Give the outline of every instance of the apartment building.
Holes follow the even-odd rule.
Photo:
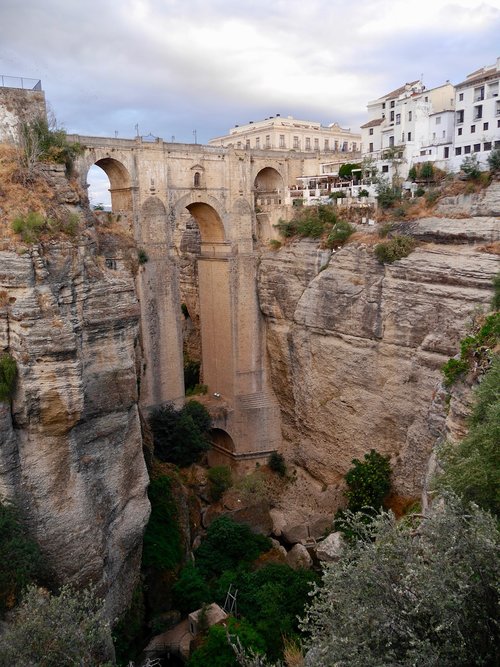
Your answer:
[[[396,176],[403,179],[407,176],[409,168],[413,163],[450,157],[453,138],[454,110],[455,99],[454,88],[449,82],[428,90],[419,79],[398,88],[368,104],[369,121],[361,127],[362,135],[362,155],[374,159],[378,171],[390,178]]]
[[[237,125],[229,131],[229,134],[211,139],[207,144],[216,146],[231,147],[238,149],[254,149],[277,150],[304,152],[337,152],[347,153],[360,151],[361,145],[361,135],[343,127],[336,122],[324,127],[320,122],[300,120],[296,119],[291,116],[283,117],[279,114],[256,122],[252,121],[244,125]]]
[[[476,154],[481,164],[485,165],[490,151],[495,148],[500,148],[500,57],[498,57],[495,64],[483,67],[469,74],[466,79],[456,86],[454,141],[453,152],[450,162],[454,170],[458,170],[463,160],[467,155]]]

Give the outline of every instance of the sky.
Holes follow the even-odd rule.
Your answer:
[[[366,103],[420,76],[428,88],[446,82],[458,83],[476,68],[494,63],[500,52],[500,0],[301,0],[44,0],[0,0],[0,75],[39,78],[59,124],[72,134],[133,138],[137,134],[158,136],[168,141],[195,142],[202,143],[228,132],[232,126],[278,114],[327,124],[337,122],[356,131],[366,119]]]

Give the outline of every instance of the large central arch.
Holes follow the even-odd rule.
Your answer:
[[[112,211],[117,212],[132,211],[133,204],[132,199],[131,179],[128,171],[122,163],[115,159],[108,157],[97,160],[94,164],[102,169],[106,174],[110,182],[110,188],[112,207]]]

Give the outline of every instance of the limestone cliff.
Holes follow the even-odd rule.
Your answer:
[[[490,282],[499,268],[498,256],[484,251],[484,246],[500,239],[499,218],[435,218],[413,222],[407,228],[421,243],[409,257],[384,266],[375,259],[373,245],[353,242],[329,256],[315,242],[304,240],[287,245],[277,252],[268,252],[262,257],[259,279],[260,304],[267,321],[267,339],[274,389],[280,401],[286,453],[316,485],[315,498],[307,501],[315,507],[322,506],[322,496],[335,500],[334,492],[355,456],[360,458],[372,448],[391,456],[396,494],[408,498],[419,497],[431,449],[444,426],[441,419],[429,419],[432,402],[440,385],[442,364],[457,352],[458,344],[478,307],[487,309],[492,295]],[[297,505],[296,497],[288,500]]]
[[[0,403],[0,495],[14,499],[22,507],[47,559],[54,580],[79,584],[95,583],[100,594],[105,596],[109,616],[114,617],[127,605],[139,573],[143,529],[150,511],[146,493],[148,479],[143,456],[136,373],[139,312],[132,273],[123,261],[99,256],[88,213],[86,231],[72,242],[58,238],[27,246],[5,234],[0,249],[0,351],[7,350],[17,360],[18,380],[12,404]],[[63,177],[67,193],[59,196],[58,203],[77,211],[78,196]]]

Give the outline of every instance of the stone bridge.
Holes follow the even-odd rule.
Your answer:
[[[70,139],[81,143],[86,149],[76,165],[84,187],[89,167],[96,164],[109,176],[113,213],[132,230],[138,247],[145,251],[149,260],[141,265],[137,278],[137,287],[141,308],[143,353],[145,362],[141,371],[141,403],[146,410],[170,400],[178,405],[184,401],[183,357],[183,331],[186,317],[199,323],[203,381],[208,387],[209,403],[214,420],[213,438],[217,454],[212,454],[212,462],[264,459],[279,446],[281,437],[279,409],[268,380],[264,328],[257,297],[256,278],[259,244],[274,236],[272,225],[280,217],[286,217],[290,210],[289,186],[302,171],[307,156],[274,151],[253,151],[156,141],[112,139],[71,135]]]

